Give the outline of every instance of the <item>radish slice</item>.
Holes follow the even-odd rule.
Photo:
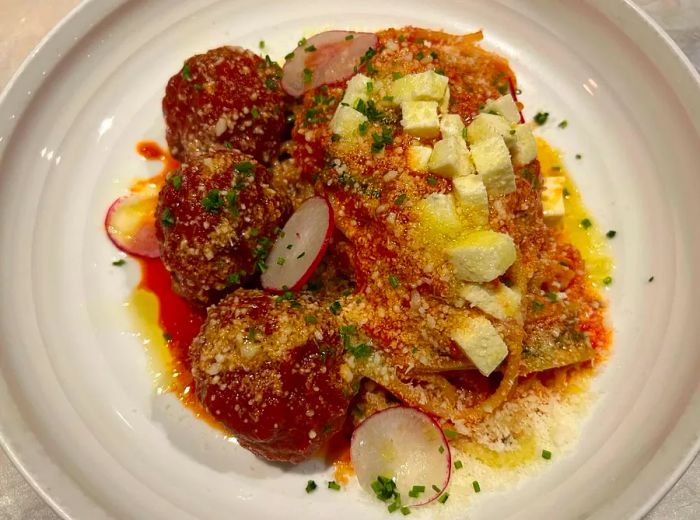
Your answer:
[[[150,191],[128,194],[116,200],[109,208],[105,220],[105,227],[108,235],[117,248],[129,254],[149,258],[159,257],[159,245],[156,237],[155,214],[158,199],[157,192]]]
[[[344,80],[353,75],[360,67],[360,60],[370,48],[376,49],[379,40],[375,34],[344,31],[325,31],[310,38],[303,44],[296,48],[291,57],[285,64],[283,68],[282,86],[288,94],[297,97],[307,91],[324,84],[328,84]]]
[[[510,92],[511,95],[517,106],[518,100],[517,95],[513,80],[509,77],[508,79]],[[520,116],[520,124],[524,124],[525,123],[525,119],[521,110],[518,107],[518,109]]]
[[[436,499],[447,487],[451,474],[451,455],[448,443],[438,423],[429,416],[417,409],[406,407],[394,407],[375,413],[360,424],[353,434],[351,444],[351,458],[360,485],[370,493],[375,494],[372,486],[379,476],[393,480],[400,497],[402,505],[424,505]],[[413,486],[423,486],[426,490],[416,493]],[[415,493],[408,494],[413,488]]]
[[[272,291],[299,290],[308,281],[324,255],[332,236],[334,225],[333,211],[327,200],[321,197],[315,196],[304,201],[286,223],[279,237],[275,242],[266,261],[266,270],[261,276],[261,283],[264,288]]]

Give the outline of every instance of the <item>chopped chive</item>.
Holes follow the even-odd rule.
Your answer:
[[[175,175],[170,178],[170,183],[176,191],[181,187],[182,181],[182,177],[179,175]]]
[[[310,493],[316,490],[318,486],[314,480],[309,480],[305,489],[307,493]]]
[[[565,187],[564,186],[562,193],[564,197],[569,197],[570,193],[568,189]]]
[[[442,504],[445,504],[449,497],[449,493],[444,493],[438,498],[438,502]]]
[[[592,223],[590,219],[586,218],[582,219],[584,220],[581,220],[580,224],[583,229],[588,229],[592,227]]]
[[[556,293],[552,292],[547,292],[545,296],[551,302],[556,302],[558,299],[558,297]]]
[[[411,512],[409,507],[407,506],[403,506],[402,508],[401,506],[400,512],[405,516],[410,514]]]
[[[369,123],[368,121],[364,121],[358,125],[358,131],[361,136],[367,135],[366,134],[369,127]]]
[[[614,238],[616,236],[617,232],[614,230],[610,230],[606,233],[606,237],[610,239]]]
[[[374,87],[373,82],[369,81],[366,85],[366,89],[367,93],[371,93],[372,92]]]
[[[532,304],[532,309],[535,311],[541,311],[543,308],[544,310],[544,304],[538,301],[533,301]]]
[[[170,341],[174,338],[173,337],[170,333],[169,334],[166,330],[163,334],[163,339],[166,341]]]
[[[437,185],[437,178],[433,176],[428,176],[430,177],[427,177],[426,181],[429,185],[433,186]]]
[[[346,42],[347,41],[351,40],[355,37],[354,36],[353,34],[350,34],[345,37]]]
[[[425,492],[425,486],[419,485],[414,485],[408,493],[410,497],[415,498],[417,498],[420,494],[421,493]]]
[[[430,487],[432,487],[432,489],[438,493],[439,493],[443,490],[436,485],[434,484]]]
[[[312,71],[308,68],[304,68],[303,71],[303,84],[307,84],[311,83],[313,75]]]
[[[237,272],[232,274],[228,275],[227,280],[228,285],[235,285],[240,283],[240,276]]]
[[[264,49],[266,44],[264,40],[260,40],[259,44],[259,48],[262,49]]]
[[[438,449],[439,453],[443,454],[445,450],[444,446],[440,445]]]
[[[175,218],[173,214],[172,213],[171,209],[166,207],[162,213],[161,218],[161,223],[166,227],[172,227],[175,223]]]
[[[533,118],[536,124],[540,125],[540,126],[545,124],[549,116],[549,112],[538,112]]]
[[[317,322],[317,318],[315,315],[311,314],[305,316],[305,322],[308,324],[316,324]]]
[[[329,310],[330,310],[332,314],[337,315],[339,314],[342,308],[342,306],[340,302],[336,300],[329,306]]]
[[[582,154],[578,153],[580,154],[576,154],[575,157],[578,161],[579,160],[582,158]]]
[[[285,61],[287,61],[291,60],[294,56],[294,52],[291,52],[284,56]]]
[[[275,91],[278,89],[278,85],[274,78],[270,77],[269,77],[265,79],[265,85],[268,90]]]
[[[306,53],[311,52],[315,52],[317,50],[315,46],[312,44],[304,49]]]
[[[561,166],[559,165],[555,165],[550,168],[555,171],[559,171],[561,170]]]
[[[445,73],[443,69],[439,68],[434,70],[435,73],[440,75],[445,76]]]
[[[228,141],[225,141],[224,144],[225,148],[230,149],[234,148],[233,147],[232,143]]]
[[[237,163],[234,167],[235,170],[241,173],[249,173],[253,172],[254,168],[254,166],[252,162],[248,161],[244,161]]]
[[[400,72],[392,72],[392,78],[395,80],[401,79],[402,75]]]
[[[329,481],[328,484],[328,488],[333,490],[338,491],[342,488],[341,487],[337,482],[333,481]]]
[[[552,456],[552,454],[550,451],[546,450],[542,450],[541,457],[547,460],[550,460]]]
[[[463,139],[467,140],[467,127],[465,126],[462,131],[462,135]]]
[[[115,266],[122,266],[126,264],[126,260],[122,258],[112,262],[112,265]]]
[[[277,265],[281,265],[280,266],[284,265],[285,261],[285,258],[283,257],[278,257],[277,262],[276,260]]]
[[[395,512],[397,510],[401,508],[400,502],[396,501],[392,503],[387,507],[388,512],[391,513]]]
[[[254,106],[251,110],[251,114],[253,118],[253,119],[257,119],[260,117],[260,113],[258,108]]]
[[[399,206],[403,204],[406,200],[407,199],[407,195],[404,193],[403,193],[396,197],[395,201],[394,199],[394,204]]]
[[[416,59],[419,61],[423,59],[425,55],[422,51],[419,51],[416,55]]]
[[[431,51],[430,54],[431,58],[434,59],[438,59],[438,55],[435,51]]]
[[[456,460],[454,463],[454,468],[458,470],[463,468],[463,464],[461,460]]]
[[[612,277],[608,276],[602,280],[603,284],[607,286],[612,284],[613,280]]]
[[[305,252],[300,253],[296,258],[299,259],[303,258],[305,256]]]
[[[191,81],[191,69],[189,65],[185,64],[182,70],[182,78],[187,81]]]
[[[341,138],[340,134],[334,133],[331,136],[331,141],[334,142],[338,142]]]
[[[389,95],[387,95],[382,98],[383,100],[384,101],[390,103],[394,101],[394,97]]]
[[[566,120],[562,120],[558,125],[559,128],[565,129],[568,125],[568,121]]]
[[[197,83],[193,86],[196,91],[202,91],[204,87],[203,86],[201,83]]]
[[[306,44],[307,42],[307,41],[306,37],[302,37],[298,42],[298,46],[302,46]]]
[[[481,489],[478,481],[474,480],[472,483],[473,488],[476,493],[479,493]]]
[[[395,289],[399,287],[400,285],[398,278],[394,275],[393,274],[388,277],[389,284]]]
[[[456,439],[458,436],[457,432],[453,430],[449,429],[444,429],[443,432],[448,439]]]

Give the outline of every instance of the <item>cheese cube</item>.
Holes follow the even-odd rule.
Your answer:
[[[441,193],[433,193],[421,200],[417,205],[420,224],[424,231],[433,236],[438,235],[442,237],[454,237],[461,233],[463,227],[456,209],[452,195]]]
[[[510,288],[504,284],[500,284],[496,286],[489,284],[471,284],[464,284],[459,293],[471,306],[478,308],[497,319],[502,320],[516,316],[520,310],[521,296],[519,292]]]
[[[512,238],[506,234],[488,230],[483,230],[470,233],[456,243],[447,248],[446,253],[454,269],[456,276],[463,281],[476,282],[486,282],[491,281],[506,272],[516,259],[516,249]]]
[[[467,128],[467,139],[470,144],[474,144],[487,139],[498,136],[502,137],[509,148],[515,141],[514,132],[510,133],[513,129],[511,125],[503,116],[485,113],[481,113],[473,119],[472,123]]]
[[[494,113],[502,116],[510,123],[520,123],[520,112],[513,98],[509,93],[496,99],[488,100],[485,104],[483,111],[487,113]]]
[[[453,194],[459,212],[469,226],[476,228],[487,226],[489,219],[489,212],[487,191],[480,176],[474,175],[465,175],[453,179]]]
[[[341,103],[345,103],[351,107],[354,108],[358,100],[361,99],[367,102],[368,96],[367,85],[370,80],[371,79],[362,74],[357,74],[349,80]]]
[[[535,138],[528,125],[518,125],[515,129],[514,142],[511,147],[511,151],[513,163],[517,166],[527,164],[537,158],[537,146]]]
[[[441,114],[445,114],[449,112],[450,98],[450,90],[449,85],[448,85],[445,91],[445,93],[439,105],[439,110]]]
[[[433,150],[431,146],[417,145],[412,145],[408,147],[407,156],[407,164],[410,169],[420,172],[427,172],[429,160]]]
[[[546,220],[556,220],[564,216],[565,212],[564,197],[564,188],[566,180],[564,176],[557,176],[555,177],[544,177],[543,182],[543,191],[541,196],[543,209],[543,214]]]
[[[473,144],[471,147],[471,156],[477,171],[480,174],[489,194],[495,196],[511,193],[516,190],[515,176],[508,149],[504,141],[501,137],[491,137]]]
[[[458,137],[462,140],[465,126],[461,118],[458,114],[443,114],[440,118],[440,130],[443,138],[450,137]]]
[[[475,172],[471,162],[466,144],[461,137],[448,137],[436,142],[433,148],[428,165],[428,169],[432,172],[447,178],[454,178],[463,175],[469,175]]]
[[[433,101],[405,101],[401,103],[402,117],[401,124],[405,132],[412,136],[426,138],[436,138],[439,134],[439,121],[437,111],[437,102]]]
[[[421,73],[407,75],[394,81],[390,88],[390,94],[394,99],[395,103],[400,104],[406,101],[441,101],[444,97],[448,82],[448,78],[433,71],[428,71]]]
[[[459,327],[451,331],[450,337],[465,353],[482,375],[488,376],[498,367],[508,354],[508,348],[498,332],[488,319],[482,316],[467,318]]]
[[[343,138],[351,138],[359,135],[359,125],[364,122],[368,121],[366,116],[350,107],[342,105],[339,105],[334,115],[329,124],[332,133],[340,135]]]

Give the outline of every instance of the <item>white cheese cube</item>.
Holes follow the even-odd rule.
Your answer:
[[[445,114],[449,112],[450,96],[450,90],[449,85],[448,85],[445,91],[445,93],[441,101],[440,100],[439,110],[441,114]]]
[[[443,138],[450,137],[458,137],[463,140],[463,131],[465,126],[461,118],[458,114],[443,114],[440,118],[440,130]]]
[[[402,117],[401,124],[405,132],[412,136],[426,138],[436,138],[439,134],[439,121],[437,111],[437,102],[433,101],[405,101],[401,103]]]
[[[454,178],[463,175],[469,175],[473,173],[474,169],[471,162],[466,144],[461,137],[448,137],[436,142],[433,148],[428,165],[428,169],[432,172],[447,178]]]
[[[394,98],[394,102],[398,104],[407,101],[441,101],[444,97],[448,82],[448,78],[432,71],[415,74],[409,74],[394,81],[390,88],[390,95]]]
[[[408,147],[407,156],[407,164],[410,169],[420,172],[427,172],[429,160],[433,150],[431,146],[417,145],[412,145]]]
[[[498,367],[508,354],[507,346],[494,327],[486,317],[480,316],[472,318],[466,318],[459,328],[452,330],[450,334],[451,339],[460,347],[482,375],[488,376]]]
[[[463,227],[456,209],[452,195],[441,193],[433,193],[421,200],[417,205],[417,209],[419,216],[419,221],[424,232],[429,236],[455,237],[462,231]]]
[[[543,210],[543,214],[546,220],[556,220],[564,216],[565,212],[564,197],[564,190],[566,179],[562,176],[544,177],[543,182],[543,190],[541,195]]]
[[[513,192],[516,188],[515,180],[515,176],[508,149],[504,141],[501,137],[492,137],[475,143],[471,147],[471,156],[477,171],[481,176],[489,194],[493,196],[501,195]]]
[[[359,125],[364,122],[368,121],[367,117],[353,108],[347,106],[339,105],[334,115],[329,124],[332,133],[337,134],[346,139],[359,136]]]
[[[458,210],[470,227],[487,227],[489,216],[488,198],[486,188],[480,176],[474,175],[465,175],[453,179],[453,192]]]
[[[504,284],[498,284],[496,287],[491,284],[471,284],[464,284],[459,293],[471,306],[478,308],[497,319],[502,320],[516,316],[520,310],[521,296],[519,292],[510,288]]]
[[[341,103],[345,103],[355,109],[356,102],[360,99],[367,102],[368,96],[367,85],[370,81],[370,78],[362,74],[357,74],[349,80]]]
[[[483,230],[470,233],[456,243],[447,248],[446,253],[454,269],[456,276],[463,281],[476,282],[486,282],[491,281],[506,272],[516,259],[516,249],[512,238],[506,234],[488,230]]]
[[[467,139],[470,144],[474,144],[487,139],[498,136],[502,137],[509,148],[515,141],[514,132],[511,124],[503,116],[485,113],[481,113],[473,119],[472,123],[467,128]]]
[[[520,115],[519,110],[513,98],[509,93],[496,99],[488,100],[485,104],[483,111],[487,113],[494,113],[502,116],[510,123],[520,123]]]
[[[511,151],[513,163],[517,166],[527,164],[537,158],[537,146],[535,138],[529,126],[525,125],[517,125],[515,129],[514,142],[511,147]]]

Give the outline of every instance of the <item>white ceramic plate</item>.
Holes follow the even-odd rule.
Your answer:
[[[61,515],[78,518],[330,518],[345,519],[387,514],[359,494],[302,493],[308,474],[322,469],[312,463],[292,470],[262,463],[189,415],[171,396],[155,396],[142,345],[122,304],[138,277],[137,269],[111,267],[115,252],[101,228],[105,207],[135,178],[149,173],[149,165],[137,158],[133,143],[142,138],[164,139],[159,104],[166,80],[189,55],[229,42],[254,48],[262,37],[277,58],[290,50],[303,31],[330,27],[375,28],[413,23],[462,33],[484,27],[487,45],[508,57],[521,82],[528,115],[542,108],[571,123],[564,132],[551,124],[545,136],[563,149],[588,203],[603,228],[619,230],[614,242],[617,269],[611,295],[615,339],[614,356],[596,382],[602,398],[584,428],[578,451],[506,495],[487,497],[463,516],[475,518],[550,518],[625,518],[641,516],[672,485],[697,451],[700,428],[700,326],[699,235],[700,93],[697,74],[663,34],[637,10],[624,2],[545,1],[355,0],[351,3],[308,0],[195,0],[186,2],[101,0],[84,3],[45,40],[0,99],[0,430],[3,446],[30,481]]]

